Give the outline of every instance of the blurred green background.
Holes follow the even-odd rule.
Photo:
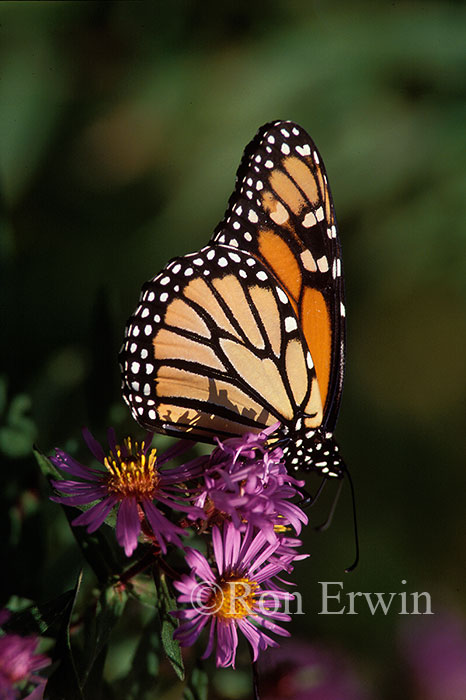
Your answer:
[[[347,291],[348,347],[347,376],[337,434],[355,482],[360,532],[361,562],[354,574],[343,574],[354,552],[350,494],[345,487],[332,527],[323,535],[308,531],[304,539],[312,558],[298,565],[294,577],[303,593],[305,614],[294,621],[295,637],[343,654],[373,698],[426,698],[404,652],[403,635],[419,618],[398,615],[399,606],[385,616],[358,605],[359,615],[320,616],[320,581],[344,581],[345,591],[429,591],[435,615],[428,620],[433,635],[443,610],[461,620],[465,613],[466,481],[464,441],[465,410],[466,150],[466,5],[459,2],[301,2],[294,0],[203,2],[4,2],[0,4],[1,354],[0,414],[1,498],[4,602],[11,593],[43,602],[72,586],[80,559],[60,509],[47,501],[47,491],[30,452],[33,440],[47,453],[57,444],[72,450],[85,424],[101,437],[109,423],[121,430],[138,432],[120,398],[117,354],[126,320],[135,307],[142,283],[159,271],[168,259],[204,246],[224,211],[243,149],[262,123],[279,118],[296,120],[311,134],[324,158],[332,188],[343,248]],[[314,524],[325,518],[332,495],[329,487],[318,512],[309,514]],[[446,690],[437,700],[450,700]]]

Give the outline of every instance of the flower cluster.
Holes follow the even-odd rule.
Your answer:
[[[141,537],[152,542],[165,555],[170,544],[184,549],[186,562],[190,570],[173,582],[182,608],[172,613],[180,623],[174,635],[183,647],[192,645],[204,629],[208,630],[207,657],[215,649],[217,666],[234,666],[239,630],[249,642],[255,660],[261,650],[278,644],[269,633],[288,637],[288,632],[278,624],[291,620],[286,608],[294,597],[282,588],[283,580],[277,576],[292,571],[294,562],[307,556],[299,552],[301,541],[296,537],[308,519],[296,503],[302,483],[289,475],[284,464],[282,449],[270,443],[273,427],[260,433],[219,441],[211,455],[191,460],[181,466],[168,466],[169,462],[183,453],[192,443],[183,440],[159,457],[151,446],[152,434],[139,444],[129,438],[118,444],[113,430],[108,433],[109,450],[107,454],[87,429],[84,438],[91,452],[104,469],[85,466],[60,449],[50,461],[71,478],[52,482],[59,494],[52,497],[56,502],[88,508],[73,521],[73,525],[86,525],[89,532],[96,531],[116,510],[116,538],[128,556],[133,554]],[[207,539],[206,556],[184,543],[192,530]]]
[[[33,686],[33,689],[24,700],[42,700],[45,688],[46,679],[35,673],[50,664],[50,660],[47,656],[37,653],[39,638],[31,636],[23,637],[16,634],[7,633],[0,636],[0,698],[7,700],[14,700],[24,696],[22,692],[25,688]],[[9,618],[9,612],[3,609],[0,613],[0,625],[4,624]]]

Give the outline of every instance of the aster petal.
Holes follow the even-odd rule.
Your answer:
[[[197,507],[187,503],[179,502],[179,495],[177,500],[172,499],[174,498],[164,496],[162,491],[157,493],[157,501],[165,505],[172,510],[174,509],[179,511],[186,512],[191,519],[203,518],[205,514],[203,510]]]
[[[80,495],[72,496],[50,496],[51,501],[65,505],[67,505],[79,507],[83,505],[87,505],[101,499],[106,493],[106,491],[97,496],[95,493],[89,494]]]
[[[224,535],[224,546],[223,550],[224,556],[224,568],[227,570],[236,564],[241,544],[241,533],[237,528],[233,526],[234,524],[227,523],[228,527],[228,531]]]
[[[181,623],[179,627],[173,632],[173,637],[179,641],[182,646],[190,646],[197,640],[206,624],[210,621],[210,616],[204,615],[198,613],[195,619],[190,620],[186,622]]]
[[[291,635],[289,631],[280,626],[275,623],[270,619],[268,617],[264,617],[261,621],[262,625],[267,629],[278,635],[285,637],[290,637]],[[287,621],[292,620],[289,615]]]
[[[198,581],[187,575],[183,575],[180,579],[174,581],[173,584],[176,590],[179,591],[178,600],[179,603],[187,603],[192,604],[194,597],[199,586]],[[197,610],[193,609],[195,614],[197,614]],[[188,610],[184,611],[188,613]]]
[[[34,690],[23,699],[25,700],[43,700],[43,698],[47,682],[47,678],[41,678],[40,681]],[[35,677],[34,679],[29,679],[36,681]],[[39,678],[37,676],[37,681]]]
[[[277,611],[278,612],[267,611],[267,619],[274,620],[278,620],[282,622],[290,622],[291,620],[291,616],[286,613]]]
[[[283,562],[283,561],[279,559],[270,562],[259,571],[255,571],[256,565],[255,567],[256,562],[255,561],[248,573],[259,583],[261,583],[266,580],[275,576],[280,572],[287,571],[288,567],[287,562]]]
[[[182,454],[194,446],[196,443],[192,441],[188,440],[179,440],[172,446],[168,449],[161,455],[157,457],[157,463],[159,467]]]
[[[221,658],[221,666],[225,667],[228,666],[235,668],[236,652],[238,645],[238,630],[235,622],[229,622],[229,624],[223,625],[220,623],[217,629],[217,636],[219,643],[219,647],[217,651],[217,659]]]
[[[141,526],[138,512],[136,499],[132,497],[127,497],[120,502],[120,506],[118,510],[116,525],[116,537],[119,544],[124,548],[126,556],[130,556],[137,547],[138,537],[141,530]]]
[[[238,619],[237,622],[239,628],[244,635],[248,641],[253,651],[253,661],[257,660],[260,648],[260,640],[261,636],[259,630],[246,618]]]
[[[188,564],[195,573],[203,580],[208,581],[213,581],[217,579],[210,565],[205,557],[199,551],[192,548],[186,548],[186,553],[185,557]]]
[[[249,562],[249,569],[251,572],[257,570],[263,562],[275,552],[279,545],[278,539],[274,545],[268,544],[263,533],[259,532],[244,552],[246,541],[243,545],[242,550],[239,555],[242,561]],[[264,548],[261,554],[260,552],[262,548]]]
[[[282,502],[280,508],[280,513],[288,522],[288,523],[292,525],[297,534],[301,532],[302,524],[308,524],[308,517],[299,507],[292,503]]]
[[[90,508],[75,518],[72,522],[73,525],[78,525],[87,526],[87,531],[91,533],[97,530],[103,523],[117,502],[117,500],[113,497],[108,497]]]
[[[112,427],[107,429],[107,440],[110,450],[116,456],[118,447],[115,431],[113,427]],[[123,440],[121,447],[122,456],[126,457],[128,453],[125,444]]]
[[[224,570],[223,547],[223,540],[222,535],[218,527],[216,525],[212,530],[212,540],[214,552],[215,557],[219,573],[222,574]],[[228,523],[226,523],[224,529],[226,533],[227,527]]]
[[[161,512],[152,502],[147,499],[142,503],[145,514],[150,525],[159,543],[164,554],[165,554],[167,550],[165,541],[169,541],[175,544],[179,547],[182,547],[182,543],[178,535],[180,534],[184,534],[184,530],[173,523],[161,513]]]
[[[230,666],[235,667],[235,659],[238,642],[237,630],[235,622],[229,621],[220,621],[219,619],[217,626],[217,649],[216,660],[217,666],[224,667]]]
[[[61,470],[71,474],[73,476],[87,480],[94,480],[100,476],[103,473],[99,470],[94,469],[80,463],[70,455],[58,448],[55,448],[56,456],[52,456],[49,458],[53,465]]]
[[[71,494],[71,496],[76,496],[83,499],[85,498],[88,500],[82,500],[82,503],[90,502],[103,498],[108,492],[106,485],[92,484],[85,484],[82,482],[63,480],[58,481],[52,480],[51,482],[53,487],[65,494]],[[69,497],[65,496],[65,502],[70,502]],[[58,496],[53,496],[50,500],[57,500]]]
[[[162,484],[165,485],[176,482],[185,481],[198,477],[200,474],[204,473],[207,459],[205,455],[196,458],[182,465],[161,471],[160,475]],[[158,458],[157,463],[160,468],[160,459]]]
[[[215,640],[215,635],[217,620],[215,617],[212,617],[210,627],[208,641],[206,648],[201,658],[204,659],[209,657],[212,651]]]
[[[98,441],[94,437],[88,428],[84,427],[82,430],[82,434],[85,442],[91,452],[94,456],[100,463],[104,464],[105,454],[102,447]]]
[[[180,620],[191,620],[197,617],[199,614],[198,610],[191,608],[193,609],[181,609],[170,611],[170,614]]]
[[[144,444],[144,454],[148,454],[151,449],[154,435],[154,431],[147,430],[145,435],[143,439],[142,444]]]

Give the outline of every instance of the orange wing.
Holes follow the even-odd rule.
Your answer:
[[[291,122],[279,121],[264,125],[245,151],[237,176],[237,183],[224,218],[217,228],[212,240],[219,243],[246,249],[265,264],[276,276],[294,308],[313,360],[324,408],[323,426],[332,431],[337,419],[343,382],[345,351],[345,313],[341,253],[332,201],[324,166],[313,141],[301,127]]]

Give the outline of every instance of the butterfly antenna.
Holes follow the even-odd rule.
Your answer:
[[[356,511],[355,496],[354,488],[352,479],[348,469],[346,467],[345,471],[349,481],[351,492],[352,501],[353,517],[354,534],[355,546],[355,557],[353,563],[349,567],[345,569],[345,572],[348,573],[354,570],[358,564],[359,560],[359,542]]]
[[[355,545],[355,557],[353,562],[350,567],[345,568],[345,572],[348,573],[354,570],[358,564],[359,560],[359,541],[356,510],[354,486],[350,473],[345,465],[345,474],[347,477],[350,485],[352,501],[353,521],[353,525]],[[326,531],[331,524],[341,492],[343,485],[343,479],[341,479],[338,489],[336,493],[328,516],[325,522],[319,526],[316,526],[314,529],[319,532]]]

